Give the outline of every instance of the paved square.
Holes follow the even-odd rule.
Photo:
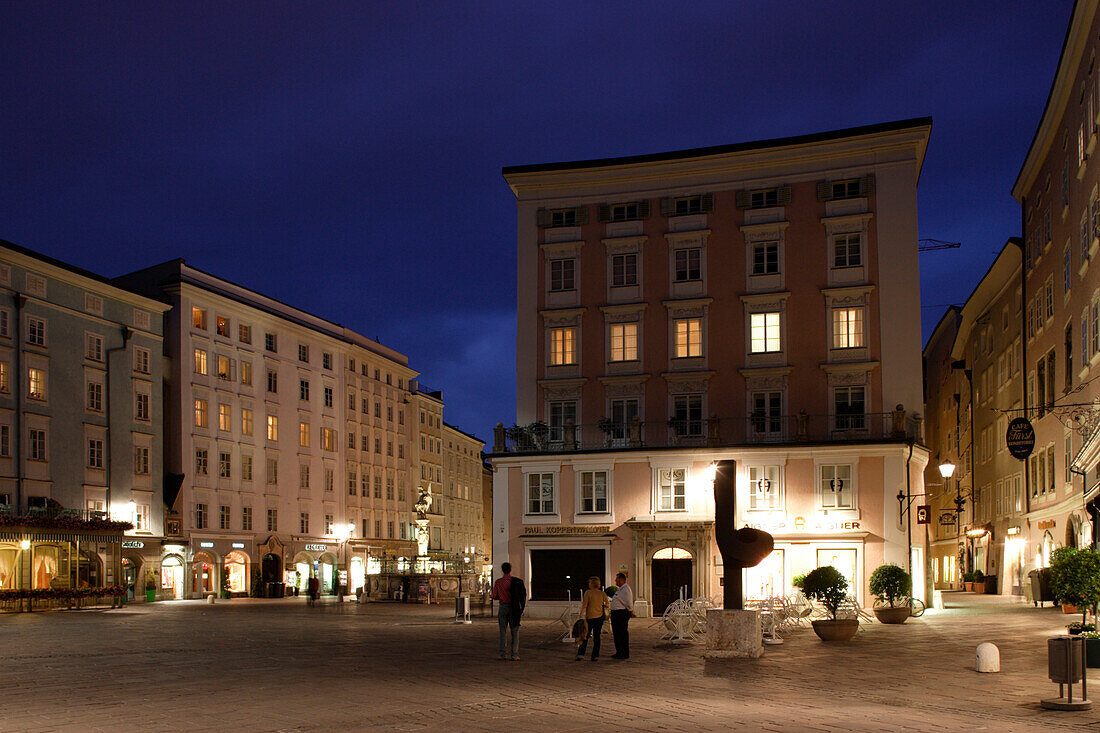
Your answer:
[[[657,645],[658,634],[647,618],[632,622],[632,659],[572,662],[572,646],[555,641],[559,630],[545,620],[529,620],[522,629],[520,663],[497,661],[495,619],[476,618],[472,626],[453,625],[448,608],[390,604],[308,608],[302,599],[228,601],[211,606],[193,601],[132,606],[119,610],[0,615],[0,646],[4,653],[2,731],[316,731],[339,730],[457,731],[689,731],[738,729],[776,731],[916,730],[1100,730],[1100,708],[1081,714],[1040,710],[1037,700],[1057,694],[1046,676],[1046,638],[1061,631],[1068,620],[1061,612],[965,594],[949,594],[957,608],[929,614],[899,627],[867,624],[850,644],[822,644],[810,630],[796,631],[757,662],[704,663],[701,646],[674,648]],[[974,647],[985,640],[1000,646],[1002,673],[985,675],[973,671]],[[1094,698],[1100,699],[1100,669],[1096,673]]]

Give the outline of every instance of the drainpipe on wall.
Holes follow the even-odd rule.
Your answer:
[[[106,507],[109,520],[111,516],[112,453],[112,442],[114,433],[111,423],[111,355],[127,349],[132,333],[129,327],[123,326],[121,331],[122,337],[122,346],[106,350],[105,359],[105,418],[107,433],[105,444],[106,449],[105,464],[106,488]]]
[[[16,489],[15,487],[14,509],[17,514],[21,514],[23,507],[22,503],[24,466],[22,456],[23,399],[22,378],[23,360],[22,311],[27,299],[22,294],[16,293],[14,297],[15,314],[14,337],[15,341],[13,370],[12,377],[12,389],[15,395],[15,409],[13,430]]]

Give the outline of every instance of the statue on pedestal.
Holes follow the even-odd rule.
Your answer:
[[[433,498],[430,481],[426,487],[419,488],[419,496],[417,501],[414,505],[414,508],[417,513],[418,519],[425,519],[428,512],[433,502]]]

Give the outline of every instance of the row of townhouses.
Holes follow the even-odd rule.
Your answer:
[[[958,588],[964,572],[980,571],[994,579],[986,583],[986,591],[1033,598],[1029,571],[1046,566],[1056,547],[1088,547],[1096,542],[1100,469],[1100,270],[1094,262],[1100,249],[1100,155],[1096,141],[1100,120],[1100,73],[1096,61],[1100,28],[1096,0],[1077,0],[1045,109],[1011,193],[1020,205],[1023,236],[1009,239],[964,305],[945,313],[925,348],[928,448],[932,452],[926,479],[932,501],[931,572],[936,588]],[[1028,418],[1036,434],[1033,452],[1023,461],[1011,456],[1006,441],[1008,423],[1015,418]]]
[[[491,458],[494,465],[493,562],[508,561],[529,579],[532,614],[554,615],[583,590],[590,575],[608,582],[622,569],[633,579],[639,614],[660,613],[676,598],[718,596],[726,574],[714,538],[713,476],[717,460],[737,461],[736,523],[765,529],[775,537],[775,550],[762,564],[745,572],[749,598],[790,594],[793,577],[825,564],[840,568],[860,602],[866,603],[869,574],[884,561],[912,568],[923,598],[927,543],[913,512],[902,512],[897,494],[922,495],[929,451],[924,447],[916,190],[932,122],[924,118],[805,136],[633,157],[508,167],[502,172],[517,200],[517,416],[496,427]]]
[[[316,576],[327,593],[343,583],[354,593],[373,572],[407,572],[417,551],[412,509],[420,487],[433,488],[429,547],[436,569],[456,566],[477,573],[488,556],[487,472],[482,459],[483,442],[444,421],[442,393],[422,387],[406,356],[343,327],[175,260],[110,280],[0,240],[0,546],[0,589],[124,585],[141,599],[151,589],[157,599],[191,598],[224,590],[242,595],[304,586]],[[134,528],[119,534],[87,531],[87,519],[128,521]],[[27,516],[42,529],[32,533],[14,528]]]

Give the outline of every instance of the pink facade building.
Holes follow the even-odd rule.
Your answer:
[[[916,186],[930,131],[927,118],[812,135],[636,157],[510,167],[503,174],[518,201],[517,418],[513,428],[498,426],[494,449],[494,563],[508,560],[529,579],[533,611],[551,613],[578,593],[591,574],[611,583],[614,572],[627,570],[643,607],[659,612],[676,596],[716,596],[724,573],[713,537],[712,465],[721,458],[738,460],[737,524],[763,527],[776,537],[776,550],[760,567],[746,571],[749,596],[786,595],[793,576],[827,563],[847,574],[861,603],[870,571],[885,561],[912,565],[923,588],[923,532],[908,532],[899,510],[898,491],[921,494],[927,453],[920,443],[922,397]]]

